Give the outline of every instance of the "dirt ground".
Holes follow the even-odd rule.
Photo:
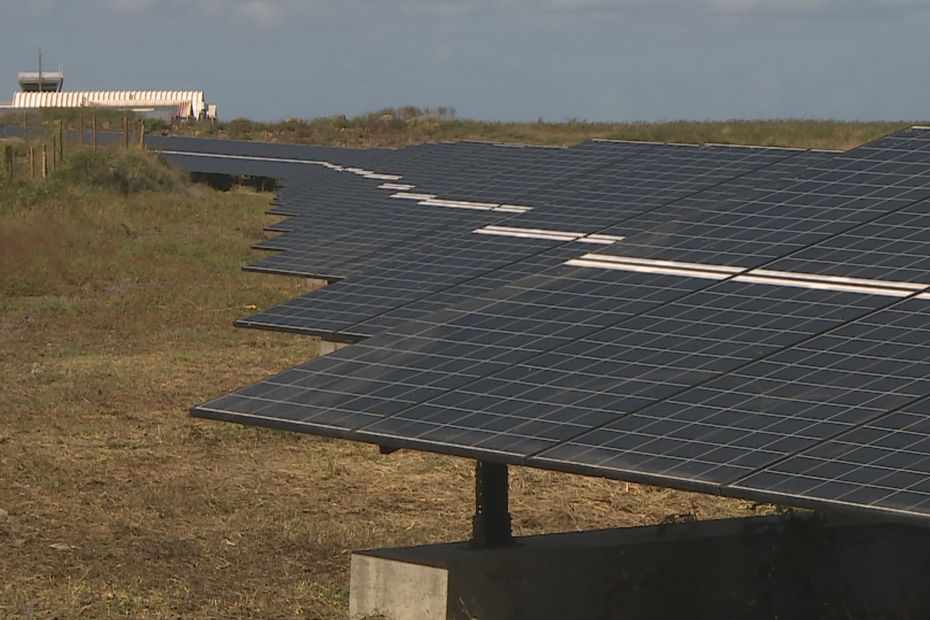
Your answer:
[[[465,460],[403,451],[384,457],[372,446],[191,419],[188,407],[315,356],[319,345],[313,338],[232,328],[232,320],[303,292],[303,280],[240,272],[241,265],[259,256],[248,247],[263,236],[268,196],[193,188],[182,192],[124,196],[83,189],[27,205],[13,200],[0,207],[0,549],[0,618],[342,618],[347,610],[349,552],[355,549],[455,540],[467,537],[473,503],[473,464]],[[515,467],[512,472],[512,510],[516,534],[530,534],[770,512],[746,502]]]

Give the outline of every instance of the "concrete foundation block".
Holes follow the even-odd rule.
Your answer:
[[[321,339],[319,347],[319,355],[324,356],[351,345],[348,343]]]
[[[351,580],[350,617],[354,618],[387,615],[393,620],[446,620],[448,605],[448,569],[410,562],[398,561],[361,554],[353,554],[351,561]]]
[[[474,551],[467,542],[359,552],[352,556],[350,606],[351,618],[382,617],[392,620],[468,620],[621,619],[642,620],[753,619],[869,619],[930,617],[930,530],[905,525],[781,517],[697,522],[519,538],[515,547]]]

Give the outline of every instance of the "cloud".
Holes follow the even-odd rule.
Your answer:
[[[289,12],[284,3],[267,0],[246,0],[235,3],[235,13],[238,18],[248,21],[252,21],[262,25],[270,25],[286,21]]]
[[[930,13],[930,4],[924,0],[342,0],[335,2],[320,0],[201,0],[192,3],[187,0],[92,0],[89,12],[116,11],[121,13],[146,12],[179,17],[185,19],[203,17],[226,19],[266,26],[285,25],[289,22],[336,14],[368,16],[441,17],[474,14],[505,14],[524,20],[545,14],[566,15],[602,14],[623,17],[650,15],[658,19],[673,21],[689,16],[733,16],[746,19],[779,17],[786,18],[828,18],[844,21],[852,19],[898,19],[920,13]],[[66,0],[32,0],[33,11],[48,12],[50,7],[69,8],[74,4]]]
[[[133,12],[147,10],[155,6],[155,0],[100,0],[96,4],[106,11],[107,9],[127,12]]]
[[[864,16],[873,17],[883,17],[892,19],[917,13],[930,13],[930,4],[920,0],[464,0],[463,4],[482,4],[489,8],[496,6],[506,7],[510,10],[518,10],[566,13],[611,13],[621,15],[633,12],[642,13],[664,14],[672,20],[684,14],[733,15],[742,17],[797,16],[830,16],[840,20]],[[443,5],[445,0],[420,0],[424,4]]]

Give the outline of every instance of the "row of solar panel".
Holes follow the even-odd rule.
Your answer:
[[[930,135],[914,128],[844,154],[732,148],[597,143],[577,150],[597,151],[608,160],[517,196],[482,172],[479,195],[465,190],[469,156],[434,168],[442,178],[431,184],[424,163],[411,156],[411,171],[393,183],[444,202],[514,204],[533,209],[520,213],[433,207],[429,201],[384,197],[374,180],[326,169],[321,174],[288,176],[279,202],[297,216],[286,223],[295,244],[281,243],[301,274],[322,263],[344,281],[246,320],[247,324],[369,339],[197,408],[198,415],[482,458],[812,506],[832,505],[923,518],[930,514],[930,437],[925,416],[930,388],[930,297],[930,235],[926,234],[930,191]],[[372,240],[394,209],[404,211],[409,235],[372,248],[336,245],[346,258],[336,265],[304,244],[328,247],[327,234],[350,238],[358,224]],[[520,149],[468,144],[460,147],[482,162],[508,150],[559,170],[573,149]],[[387,168],[398,152],[378,153],[384,175],[405,167]],[[439,158],[460,145],[436,145],[430,157]],[[448,220],[430,220],[431,212],[457,212]],[[580,235],[606,235],[601,243],[584,242]],[[322,214],[334,223],[316,232]],[[419,212],[427,228],[415,228]]]

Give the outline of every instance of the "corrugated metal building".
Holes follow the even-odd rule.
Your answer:
[[[63,92],[15,92],[12,104],[12,109],[69,108],[86,107],[162,113],[169,117],[192,118],[215,118],[217,106],[206,103],[203,91],[65,91]]]

